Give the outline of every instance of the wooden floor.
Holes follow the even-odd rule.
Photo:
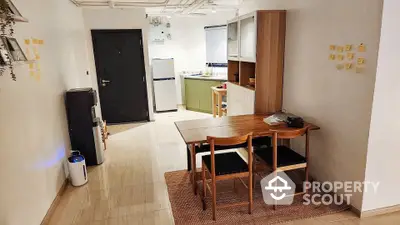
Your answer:
[[[77,188],[69,187],[62,197],[59,205],[50,219],[49,225],[165,225],[174,224],[167,192],[165,181],[163,174],[168,171],[182,170],[186,165],[186,155],[185,146],[173,123],[174,121],[209,117],[210,115],[184,111],[173,113],[167,113],[156,115],[156,122],[143,125],[110,136],[106,153],[106,160],[103,165],[89,168],[89,183],[83,187]],[[377,216],[360,220],[352,213],[348,211],[342,213],[311,219],[286,223],[286,225],[313,225],[317,224],[344,225],[395,225],[400,224],[400,212],[381,216]]]

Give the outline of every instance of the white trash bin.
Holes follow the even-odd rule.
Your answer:
[[[68,165],[70,176],[70,180],[72,185],[76,187],[81,186],[87,183],[88,182],[87,171],[85,160],[84,156],[79,153],[81,152],[77,151],[74,151],[68,159]]]

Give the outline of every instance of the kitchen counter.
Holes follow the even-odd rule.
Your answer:
[[[185,93],[185,105],[188,110],[196,111],[206,113],[212,113],[212,87],[220,86],[226,79],[220,76],[208,77],[185,76],[184,83],[185,85],[183,93]]]
[[[223,81],[223,82],[227,81],[227,75],[209,76],[211,77],[201,76],[185,75],[183,75],[185,79],[193,79],[202,80],[219,81]]]

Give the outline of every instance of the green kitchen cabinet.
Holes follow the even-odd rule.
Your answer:
[[[211,87],[222,85],[222,81],[207,80],[197,79],[191,79],[185,78],[185,90],[186,108],[189,110],[208,113],[212,113],[212,96]]]

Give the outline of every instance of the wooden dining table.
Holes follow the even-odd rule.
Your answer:
[[[286,129],[294,129],[289,127],[285,124],[275,125],[273,126],[269,125],[263,121],[268,115],[242,115],[238,116],[229,116],[217,118],[212,118],[192,120],[175,122],[176,126],[187,146],[187,168],[190,172],[193,163],[195,162],[196,158],[195,146],[202,144],[207,142],[207,136],[220,137],[232,137],[245,135],[249,133],[253,133],[253,138],[264,137],[270,137],[273,135],[274,131]],[[305,122],[304,126],[308,128],[309,131],[321,129],[319,127],[309,122]],[[196,180],[196,168],[194,168],[194,172],[192,174],[192,180]]]

